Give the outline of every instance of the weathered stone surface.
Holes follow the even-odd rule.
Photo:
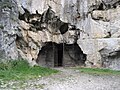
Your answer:
[[[30,29],[30,25],[24,21],[19,21],[19,24],[22,29],[26,30]]]
[[[34,59],[35,60],[37,59],[39,51],[40,50],[43,45],[44,47],[44,43],[49,42],[54,42],[59,44],[60,43],[74,44],[72,43],[76,42],[77,38],[77,32],[79,33],[78,31],[74,30],[69,30],[63,35],[59,33],[61,32],[53,34],[46,29],[41,30],[43,29],[39,30],[41,31],[32,31],[30,30],[31,26],[30,24],[23,24],[25,25],[21,26],[20,26],[19,30],[20,28],[19,34],[21,35],[18,35],[18,39],[16,40],[17,44],[18,49],[19,47],[19,52],[20,56],[31,61]],[[20,20],[19,22],[21,23],[25,23],[24,21]],[[27,28],[28,27],[30,28]],[[26,55],[23,55],[24,54]]]
[[[46,42],[53,42],[58,44],[62,43],[69,44],[74,44],[76,41],[78,45],[79,45],[83,52],[83,53],[87,55],[86,66],[93,67],[102,67],[114,69],[120,69],[119,55],[120,45],[120,39],[119,41],[120,33],[120,1],[118,0],[63,0],[16,0],[17,3],[12,3],[9,5],[18,5],[15,7],[5,6],[1,6],[0,11],[2,13],[0,19],[0,52],[8,57],[10,57],[13,59],[18,57],[19,56],[26,59],[33,65],[33,61],[35,65],[35,61],[38,57],[39,52]],[[18,28],[17,34],[15,31],[17,25],[19,29]],[[19,27],[17,24],[18,20],[15,19],[19,18]],[[19,52],[19,55],[16,53]],[[4,3],[3,1],[0,3]],[[18,9],[19,13],[17,11]]]
[[[83,53],[87,55],[87,59],[85,63],[87,67],[102,67],[116,69],[120,69],[118,64],[116,64],[119,58],[118,56],[119,50],[119,31],[120,27],[119,22],[120,17],[119,10],[119,0],[118,1],[110,0],[103,0],[105,1],[99,0],[72,0],[34,0],[27,2],[29,1],[25,2],[30,4],[21,3],[25,0],[20,0],[21,4],[32,13],[36,13],[36,9],[40,14],[44,13],[43,16],[47,15],[46,10],[49,9],[49,5],[54,12],[53,16],[49,16],[52,18],[56,15],[62,22],[69,23],[68,26],[68,30],[65,34],[60,34],[59,29],[59,25],[57,29],[57,26],[53,27],[52,24],[57,25],[56,22],[57,19],[53,20],[49,19],[51,24],[46,24],[44,23],[40,25],[45,28],[39,31],[36,31],[39,29],[32,28],[32,31],[29,31],[26,27],[27,33],[28,31],[28,36],[23,36],[23,40],[27,40],[24,38],[28,38],[29,42],[32,42],[29,45],[30,48],[34,48],[35,49],[30,51],[34,52],[35,51],[31,57],[31,60],[33,55],[36,60],[38,49],[39,51],[43,45],[44,47],[44,43],[47,42],[63,43],[72,44],[77,41],[78,45],[79,45],[83,52]],[[75,26],[76,28],[75,30],[71,30],[71,25]],[[41,21],[45,22],[45,16],[43,20]],[[112,54],[108,54],[112,52]],[[24,29],[23,32],[25,32]],[[37,5],[38,7],[35,6]],[[117,47],[117,52],[116,50]]]
[[[119,69],[119,65],[120,65],[118,62],[117,64],[117,59],[119,63],[119,55],[120,43],[120,39],[118,38],[110,38],[108,39],[90,39],[82,40],[78,40],[78,42],[81,48],[84,52],[86,55],[87,53],[87,58],[86,65],[90,67],[93,66],[98,67],[102,67],[102,66],[106,68],[117,69]]]
[[[15,41],[16,40],[17,24],[18,18],[17,20],[18,14],[17,9],[17,5],[14,3],[17,3],[11,0],[3,0],[1,1],[0,2],[0,49],[1,55],[0,59],[17,59],[18,57],[17,49]]]

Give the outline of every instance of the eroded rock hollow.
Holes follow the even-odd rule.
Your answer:
[[[45,46],[43,47],[42,48],[39,52],[37,60],[37,63],[42,66],[54,67],[65,66],[76,66],[80,65],[78,66],[83,66],[85,65],[86,55],[84,54],[83,53],[77,43],[72,44],[68,44],[62,43],[58,44],[50,42],[47,42]]]

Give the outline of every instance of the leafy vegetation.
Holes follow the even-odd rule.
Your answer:
[[[32,67],[28,65],[30,64],[26,63],[28,62],[24,60],[18,60],[14,61],[10,61],[3,63],[4,62],[0,63],[0,80],[4,81],[9,80],[27,80],[36,78],[49,75],[59,72],[57,70],[49,69],[50,68],[45,68],[37,66]]]
[[[108,74],[120,75],[120,71],[110,70],[111,69],[106,69],[92,68],[76,68],[81,72],[91,74],[92,74],[105,75],[103,74],[107,75],[106,74],[110,75]]]

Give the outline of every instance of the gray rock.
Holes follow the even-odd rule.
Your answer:
[[[2,59],[17,59],[18,57],[17,48],[15,43],[16,37],[17,24],[18,18],[17,20],[18,15],[16,2],[15,2],[12,0],[7,1],[3,0],[5,1],[0,2],[1,6],[0,4],[0,14],[1,12],[0,17],[0,25],[4,27],[0,30],[1,37],[0,35],[0,52],[2,53],[1,56],[3,57],[0,57]]]

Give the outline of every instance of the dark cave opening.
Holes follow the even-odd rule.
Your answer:
[[[102,2],[99,6],[98,10],[104,10],[103,6],[104,7],[103,3]]]
[[[63,43],[59,44],[51,42],[47,42],[45,46],[43,47],[42,48],[39,52],[38,57],[36,61],[40,66],[51,67],[63,67],[61,66],[65,67],[64,66],[66,67],[69,66],[67,67],[72,66],[83,66],[85,64],[86,58],[86,54],[84,54],[80,48],[77,43],[73,44],[65,44]]]
[[[54,64],[58,66],[63,66],[63,44],[59,44],[58,46],[57,44],[57,50],[58,48],[57,55],[58,53],[57,57],[58,55],[57,62],[59,62]]]
[[[64,24],[60,26],[59,31],[60,29],[61,34],[63,34],[68,31],[68,23],[64,23]]]

